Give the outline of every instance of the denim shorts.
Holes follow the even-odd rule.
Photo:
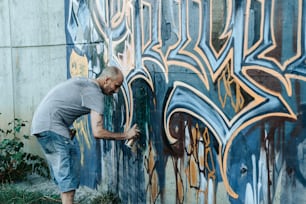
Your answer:
[[[37,139],[41,146],[47,160],[52,178],[58,187],[61,192],[66,192],[77,189],[79,185],[80,181],[80,155],[78,146],[75,140],[77,139],[72,140],[63,136],[57,134],[51,131],[46,131],[36,135]]]

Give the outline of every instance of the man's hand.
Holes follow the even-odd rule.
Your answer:
[[[140,130],[138,128],[137,124],[134,124],[130,129],[125,132],[125,135],[126,139],[131,139],[135,138],[139,136]]]
[[[112,132],[105,129],[104,130],[103,121],[103,115],[100,114],[93,110],[91,110],[90,114],[92,131],[93,135],[96,139],[107,139],[122,140],[126,140],[135,138],[139,135],[140,131],[137,126],[137,124],[134,124],[131,128],[124,132],[118,133]]]

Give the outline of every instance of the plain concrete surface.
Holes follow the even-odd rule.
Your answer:
[[[1,28],[0,37],[0,87],[2,91],[0,97],[0,127],[5,128],[8,122],[15,118],[19,118],[29,121],[28,126],[24,131],[24,134],[30,134],[29,128],[32,116],[38,104],[47,92],[56,84],[67,79],[66,48],[64,1],[60,0],[26,0],[22,1],[16,0],[0,0],[0,24]],[[40,154],[40,150],[36,144],[36,140],[26,141],[25,150]]]
[[[13,58],[14,76],[13,83],[14,91],[15,117],[29,121],[28,126],[30,124],[33,114],[37,106],[48,91],[59,82],[66,80],[66,67],[65,46],[56,46],[52,47],[45,46],[41,47],[18,48],[13,49]],[[25,140],[25,151],[30,151],[37,154],[40,149],[37,149],[36,141],[32,143],[32,140]]]
[[[52,45],[52,46],[60,44],[64,45],[66,41],[64,28],[65,24],[64,11],[64,1],[60,0],[26,0],[22,1],[16,0],[9,1],[11,29],[11,37],[12,41],[11,43],[13,47],[28,46],[43,46]]]
[[[0,25],[1,29],[0,36],[0,47],[10,46],[11,39],[10,32],[10,20],[9,15],[10,17],[9,10],[9,0],[1,0],[0,3]]]
[[[9,48],[0,48],[0,60],[1,64],[0,81],[0,88],[1,92],[0,97],[0,114],[1,112],[0,119],[0,127],[4,127],[7,123],[13,119],[14,106],[13,103],[14,99],[13,98],[12,69],[11,62],[11,49]]]

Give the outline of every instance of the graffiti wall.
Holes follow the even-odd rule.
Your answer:
[[[141,137],[132,148],[128,148],[123,142],[98,140],[92,139],[88,116],[75,121],[82,159],[82,184],[95,188],[99,186],[118,193],[124,203],[253,203],[306,203],[306,95],[306,68],[305,64],[306,32],[306,0],[300,0],[100,0],[65,0],[68,73],[69,77],[81,76],[96,78],[106,65],[118,65],[126,77],[120,92],[104,101],[106,109],[104,116],[106,128],[113,131],[122,131],[137,122],[141,130]]]

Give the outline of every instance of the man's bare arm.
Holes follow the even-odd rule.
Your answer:
[[[123,140],[130,139],[138,136],[139,132],[136,123],[133,127],[126,131],[122,133],[117,133],[111,132],[105,129],[104,130],[103,121],[103,116],[95,111],[93,110],[91,110],[90,114],[91,120],[91,124],[93,136],[98,139],[106,139]]]

